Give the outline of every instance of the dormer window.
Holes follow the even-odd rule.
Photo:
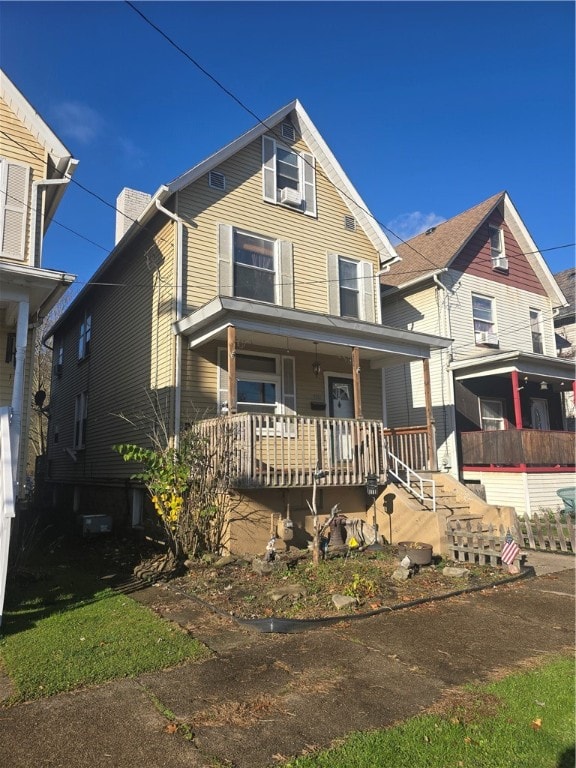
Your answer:
[[[489,228],[492,269],[502,271],[508,271],[508,261],[505,256],[503,232],[501,228],[490,225]]]
[[[263,199],[268,202],[284,206],[312,216],[316,216],[315,163],[313,155],[305,152],[297,152],[287,145],[282,144],[268,136],[263,136],[262,150],[263,154]]]

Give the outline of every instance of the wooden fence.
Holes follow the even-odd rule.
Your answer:
[[[513,534],[518,545],[522,548],[553,552],[576,553],[576,529],[574,520],[569,516],[559,512],[545,512],[543,513],[535,513],[530,517],[518,518]]]
[[[502,525],[497,529],[494,525],[485,526],[479,521],[465,521],[458,520],[447,522],[448,555],[449,559],[463,563],[483,565],[501,565],[501,551],[507,531]],[[519,566],[522,559],[521,552],[515,560],[515,565]]]

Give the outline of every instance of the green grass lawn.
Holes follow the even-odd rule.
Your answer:
[[[454,697],[441,714],[416,717],[399,726],[385,730],[351,735],[341,746],[290,762],[285,768],[377,768],[384,766],[404,768],[574,768],[574,658],[558,658],[530,671],[512,675],[490,685],[468,687]]]
[[[16,692],[8,703],[41,697],[72,689],[175,665],[187,659],[200,659],[208,656],[208,650],[178,627],[160,618],[127,596],[104,586],[103,582],[73,568],[59,568],[44,580],[8,587],[0,641],[0,667],[10,677]]]

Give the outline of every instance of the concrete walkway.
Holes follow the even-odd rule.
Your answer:
[[[149,587],[131,595],[189,630],[215,651],[209,660],[12,707],[0,711],[0,765],[9,768],[203,768],[264,768],[317,746],[324,746],[354,730],[383,727],[417,714],[439,699],[448,686],[489,679],[497,670],[518,668],[535,657],[574,647],[574,558],[545,554],[528,557],[538,577],[393,613],[295,635],[260,635],[238,627],[234,622],[205,612],[165,586]],[[187,727],[170,734],[170,716]]]

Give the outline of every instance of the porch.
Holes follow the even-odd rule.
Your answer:
[[[232,486],[238,488],[280,488],[313,486],[315,470],[322,469],[322,476],[317,479],[318,486],[363,486],[369,474],[377,476],[380,485],[386,484],[388,468],[388,450],[413,469],[430,469],[429,434],[426,426],[389,430],[378,420],[273,415],[241,413],[199,422],[199,427],[207,442],[208,450],[214,464]]]
[[[464,470],[474,467],[513,467],[534,468],[563,471],[568,467],[575,468],[575,439],[573,433],[563,431],[531,429],[506,429],[504,430],[486,430],[461,433],[462,462]]]

